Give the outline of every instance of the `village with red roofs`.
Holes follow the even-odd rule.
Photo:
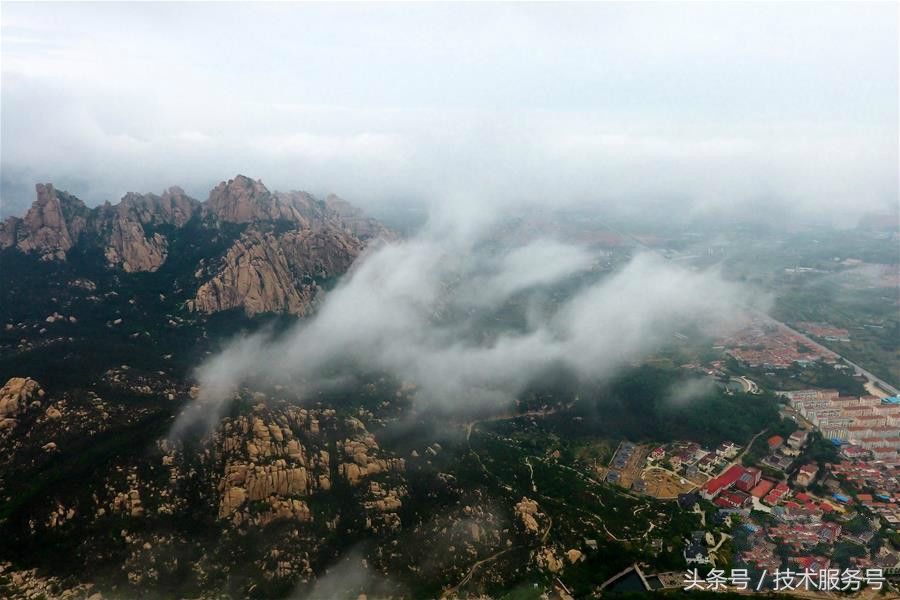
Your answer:
[[[776,392],[788,431],[760,431],[745,448],[727,441],[711,449],[689,440],[657,445],[621,444],[605,472],[607,481],[659,499],[676,499],[683,509],[701,514],[705,528],[683,541],[686,568],[739,567],[762,578],[787,566],[798,571],[827,573],[840,565],[887,574],[896,581],[900,559],[896,541],[900,515],[900,398],[865,380],[865,390],[879,392],[859,396],[842,394],[836,389],[810,388]],[[719,341],[718,349],[740,365],[776,373],[811,364],[819,368],[848,369],[839,355],[806,343],[810,340],[794,330],[757,320],[730,338]],[[683,365],[693,372],[732,380],[739,390],[760,393],[758,386],[745,376],[735,377],[721,359],[702,364]],[[845,330],[818,323],[802,323],[803,330],[818,337],[841,340],[849,335]],[[636,468],[634,456],[643,459]]]

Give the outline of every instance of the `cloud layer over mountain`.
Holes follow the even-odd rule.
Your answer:
[[[711,334],[737,326],[742,309],[750,305],[762,306],[763,300],[739,285],[724,281],[715,270],[697,272],[681,268],[652,253],[639,254],[620,270],[591,281],[560,302],[546,302],[546,291],[590,269],[595,258],[582,248],[544,239],[497,252],[484,251],[488,227],[472,230],[430,226],[413,239],[381,246],[360,259],[327,298],[315,316],[277,337],[264,333],[238,339],[198,369],[202,401],[184,416],[175,431],[198,419],[213,418],[231,399],[241,385],[287,385],[303,396],[359,371],[383,371],[417,385],[416,401],[420,408],[453,412],[506,406],[530,381],[550,368],[565,366],[585,380],[601,380],[666,343],[678,329],[695,324]],[[521,325],[497,324],[513,297],[526,314]],[[472,224],[471,215],[460,222]]]
[[[4,8],[2,48],[2,213],[20,213],[31,200],[34,181],[52,181],[93,203],[117,199],[126,191],[157,191],[176,182],[199,197],[226,172],[250,172],[280,190],[302,183],[315,193],[336,191],[358,204],[400,200],[435,203],[453,195],[477,193],[488,202],[561,204],[580,201],[680,214],[839,218],[897,203],[898,68],[896,3],[796,4],[600,4],[592,5],[143,5],[137,6],[12,4]]]

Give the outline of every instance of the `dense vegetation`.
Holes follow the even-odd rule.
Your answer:
[[[775,303],[772,312],[776,318],[790,324],[801,322],[822,322],[846,329],[850,332],[850,342],[838,342],[821,339],[817,341],[862,366],[895,386],[900,386],[900,296],[895,278],[900,274],[900,253],[895,242],[880,234],[860,230],[850,231],[820,229],[786,236],[769,231],[746,237],[734,236],[724,262],[728,274],[735,279],[749,282],[773,293]]]
[[[652,365],[643,365],[625,372],[610,383],[593,391],[583,390],[570,412],[558,414],[555,420],[563,434],[620,438],[636,441],[656,441],[693,440],[708,445],[715,445],[726,440],[744,444],[755,434],[778,421],[778,399],[772,394],[753,395],[742,393],[729,393],[715,385],[701,387],[704,391],[695,397],[677,401],[678,390],[687,387],[696,387],[697,380],[682,370]]]
[[[803,366],[796,363],[786,369],[768,370],[764,368],[755,368],[742,365],[732,358],[728,358],[728,366],[730,371],[739,374],[746,375],[756,382],[762,387],[771,390],[794,390],[814,388],[821,389],[836,389],[841,395],[850,396],[862,396],[868,393],[861,379],[853,375],[845,369],[836,369],[830,365],[820,362]]]

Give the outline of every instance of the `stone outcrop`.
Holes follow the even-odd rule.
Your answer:
[[[359,208],[331,193],[325,200],[325,205],[329,212],[337,216],[342,225],[357,238],[365,241],[377,238],[388,240],[392,240],[396,238],[395,234],[378,221],[366,216]]]
[[[37,568],[25,570],[18,569],[8,562],[1,562],[0,567],[0,597],[12,600],[25,599],[52,598],[59,600],[103,600],[102,593],[94,591],[94,585],[90,583],[74,583],[63,578],[48,576],[39,573]]]
[[[45,394],[43,390],[35,380],[28,378],[15,377],[8,380],[0,390],[0,430],[10,428],[16,424],[15,418],[25,412],[34,402],[39,403]]]
[[[258,517],[258,525],[264,526],[273,521],[283,519],[301,522],[307,522],[312,520],[312,514],[307,504],[301,500],[295,498],[281,499],[283,498],[270,497],[268,500],[268,508]]]
[[[166,264],[174,244],[181,248],[187,244],[199,261],[194,269],[196,288],[190,287],[186,308],[206,314],[238,308],[248,315],[267,313],[308,314],[320,290],[319,284],[345,273],[369,240],[376,237],[393,238],[391,231],[334,195],[323,202],[304,192],[272,193],[261,182],[239,175],[214,187],[204,204],[187,196],[183,190],[173,186],[160,195],[128,193],[115,205],[108,203],[90,210],[80,200],[45,183],[37,186],[37,199],[23,219],[12,217],[0,225],[0,250],[11,249],[38,256],[43,260],[65,260],[69,252],[80,243],[103,254],[108,267],[130,273],[156,271]],[[193,246],[192,241],[212,244],[207,255],[205,246]]]
[[[552,573],[559,573],[564,568],[564,563],[557,555],[554,548],[548,547],[543,547],[537,554],[537,563],[540,567],[545,568]]]
[[[229,489],[229,494],[235,489],[243,489],[242,497],[247,500],[263,500],[273,495],[284,496],[304,496],[309,493],[311,482],[305,466],[290,465],[283,459],[279,459],[268,465],[244,464],[233,464],[226,467],[225,475],[221,484],[224,489]],[[228,502],[233,503],[238,499],[232,496]]]
[[[106,204],[91,211],[80,200],[65,192],[55,190],[52,184],[37,184],[37,199],[22,220],[11,216],[0,227],[0,249],[14,247],[23,253],[36,254],[43,260],[65,260],[68,253],[75,245],[87,239],[101,244],[109,265],[122,267],[127,272],[156,270],[166,260],[167,240],[163,235],[149,229],[166,224],[181,228],[193,215],[199,206],[198,201],[188,198],[181,188],[170,188],[161,196],[128,193],[116,206]]]
[[[347,460],[338,465],[338,474],[345,478],[351,486],[357,485],[364,479],[370,476],[389,471],[403,471],[405,467],[405,460],[401,458],[377,458],[378,445],[373,435],[364,431],[351,438],[344,439],[339,445],[342,456]]]
[[[515,512],[527,532],[534,534],[539,533],[539,525],[536,517],[539,515],[539,507],[536,501],[523,497],[522,500],[515,505]]]
[[[168,254],[167,239],[159,233],[155,233],[147,237],[141,227],[133,222],[117,222],[104,253],[108,263],[112,265],[121,265],[126,272],[156,271],[164,262]]]
[[[277,237],[273,234],[254,231],[245,234],[228,251],[222,262],[222,267],[212,279],[199,287],[195,299],[188,307],[199,312],[212,313],[241,307],[247,315],[269,312],[284,312],[303,316],[308,310],[316,294],[316,288],[310,284],[302,287],[296,285],[288,259]]]
[[[329,489],[330,455],[325,449],[310,448],[311,441],[305,438],[314,436],[310,426],[313,420],[324,417],[317,412],[295,407],[288,407],[273,412],[260,404],[253,415],[238,417],[223,424],[219,446],[221,452],[226,458],[218,488],[220,494],[219,517],[232,519],[236,524],[252,522],[260,526],[275,519],[286,518],[305,522],[312,518],[308,506],[301,499],[320,489]]]
[[[230,248],[221,262],[221,267],[212,279],[200,286],[190,308],[200,312],[211,313],[240,307],[248,316],[268,312],[304,315],[309,311],[319,291],[315,280],[334,277],[346,271],[361,250],[361,243],[357,239],[349,237],[332,228],[314,230],[306,229],[290,231],[277,235],[272,232],[248,231]]]
[[[108,204],[100,207],[96,227],[104,245],[104,254],[110,266],[120,266],[127,272],[155,271],[165,262],[168,252],[168,239],[154,228],[165,225],[181,228],[192,218],[199,208],[199,202],[188,197],[179,187],[171,187],[160,196],[152,194],[142,195],[128,192],[116,206]]]
[[[220,183],[210,192],[210,196],[203,208],[204,214],[213,216],[223,222],[236,223],[251,223],[261,221],[287,221],[296,225],[308,226],[309,223],[292,204],[282,201],[281,197],[274,195],[259,181],[255,181],[243,175],[238,175],[233,179]]]
[[[64,192],[57,192],[51,184],[36,184],[37,198],[23,219],[9,218],[0,226],[0,248],[16,247],[20,252],[37,254],[42,260],[64,260],[68,252],[78,241],[86,226],[89,211],[80,200]]]
[[[359,239],[347,235],[339,229],[329,226],[316,229],[305,229],[287,232],[278,237],[278,241],[293,272],[320,279],[333,278],[347,271],[353,262],[363,249],[363,244]]]
[[[111,508],[114,511],[123,513],[133,517],[140,517],[144,515],[145,510],[142,503],[139,489],[131,489],[127,492],[118,493],[113,500]]]
[[[217,489],[219,494],[218,517],[240,527],[261,526],[278,519],[306,522],[314,519],[307,503],[309,498],[332,490],[332,472],[360,489],[368,527],[373,530],[394,529],[401,525],[398,514],[407,492],[403,486],[393,486],[383,480],[362,482],[367,478],[379,474],[397,473],[406,469],[404,460],[385,456],[374,437],[360,420],[351,417],[339,424],[332,409],[303,408],[287,405],[271,408],[261,404],[254,408],[252,414],[226,419],[215,437],[216,454],[223,459]],[[328,448],[335,435],[339,436],[336,441],[336,457]]]

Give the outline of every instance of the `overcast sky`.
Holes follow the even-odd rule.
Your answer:
[[[239,173],[262,179],[270,188],[333,192],[364,206],[395,200],[441,203],[460,196],[505,205],[521,202],[668,203],[689,213],[753,212],[775,209],[843,217],[898,203],[898,4],[688,3],[457,5],[427,4],[2,4],[2,213],[20,214],[33,198],[35,181],[52,181],[92,204],[120,198],[126,191],[157,191],[177,183],[202,200],[215,183]]]

